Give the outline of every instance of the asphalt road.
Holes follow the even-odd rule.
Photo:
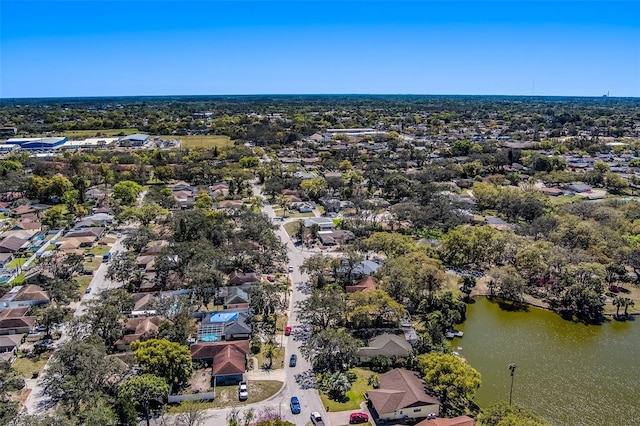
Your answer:
[[[38,379],[30,379],[26,380],[26,387],[32,389],[25,402],[23,409],[21,413],[27,415],[40,414],[50,407],[50,401],[47,395],[44,394],[42,384],[42,378],[49,365],[48,361]],[[79,317],[84,313],[87,305],[86,302],[95,297],[100,292],[106,289],[114,287],[118,285],[107,279],[105,275],[108,267],[108,263],[102,263],[99,268],[95,271],[89,287],[92,292],[82,295],[81,301],[76,303],[74,317]],[[122,235],[116,241],[110,249],[110,253],[114,254],[125,249],[121,246]],[[68,334],[64,332],[64,328],[61,328],[63,332],[61,338],[56,341],[55,346],[56,350],[67,342],[69,338]],[[53,358],[53,353],[49,360]]]

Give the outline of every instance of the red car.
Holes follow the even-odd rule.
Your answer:
[[[360,412],[356,412],[351,414],[350,415],[349,423],[352,424],[360,423],[364,423],[368,422],[368,415],[365,413]]]
[[[290,326],[286,326],[284,330],[284,335],[289,336],[291,334],[292,328]]]

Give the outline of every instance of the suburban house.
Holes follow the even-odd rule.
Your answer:
[[[305,228],[310,228],[314,225],[317,225],[320,231],[331,230],[335,229],[336,225],[331,218],[323,217],[308,217],[310,218],[305,218],[304,223]]]
[[[152,309],[157,301],[157,297],[155,294],[147,292],[142,292],[133,294],[134,300],[134,306],[130,316],[136,317],[141,316],[155,315],[156,311]]]
[[[403,369],[394,369],[379,376],[379,388],[367,391],[365,395],[372,408],[376,411],[378,418],[382,420],[404,420],[424,418],[433,413],[439,415],[440,403],[437,398],[427,393],[426,388],[426,383],[419,377],[418,373]]]
[[[357,278],[374,274],[379,268],[380,264],[374,261],[370,260],[364,260],[356,265],[351,272],[352,278]]]
[[[355,239],[355,235],[351,231],[345,230],[327,230],[318,232],[318,237],[323,245],[327,246],[339,244],[344,244]]]
[[[424,420],[416,424],[416,426],[475,426],[476,424],[473,418],[466,416],[460,416],[453,418],[438,418],[434,419]]]
[[[0,268],[3,268],[12,261],[14,257],[12,253],[4,253],[0,252]]]
[[[157,336],[160,324],[164,321],[161,317],[154,316],[152,317],[147,317],[129,318],[124,327],[124,333],[123,337],[115,342],[116,349],[119,351],[128,351],[131,343],[141,340],[147,340]]]
[[[206,312],[198,329],[197,336],[197,342],[210,342],[249,339],[252,329],[248,322],[249,313],[247,309],[242,310],[226,310],[210,313]]]
[[[81,228],[75,229],[65,234],[65,238],[87,237],[91,237],[95,240],[99,239],[103,235],[105,231],[105,227],[85,227]]]
[[[196,361],[211,365],[212,371],[212,376],[216,384],[236,384],[243,380],[247,367],[247,363],[249,351],[249,343],[247,339],[243,341],[208,343],[202,343],[192,344],[190,348],[192,361]]]
[[[160,254],[162,250],[164,247],[169,245],[169,242],[165,240],[157,240],[148,244],[148,246],[139,254],[142,256],[155,255]]]
[[[365,276],[358,281],[353,285],[344,287],[347,293],[353,293],[363,291],[369,291],[375,289],[378,282],[376,278],[369,276]]]
[[[228,309],[249,308],[249,297],[248,293],[239,287],[227,287],[223,302],[224,309]]]
[[[26,333],[30,333],[37,320],[36,316],[25,316],[29,309],[29,307],[21,307],[17,308],[10,308],[0,311],[0,335],[21,335]]]
[[[260,280],[256,273],[245,273],[241,271],[235,271],[228,275],[227,285],[236,285],[251,284],[258,283]]]
[[[22,239],[18,237],[12,236],[3,239],[0,243],[0,253],[15,253],[23,249],[26,249],[29,245],[28,240]]]
[[[0,312],[8,308],[21,307],[27,307],[35,305],[44,304],[49,302],[49,298],[41,288],[35,285],[25,285],[21,286],[15,286],[1,297],[0,298]]]
[[[367,362],[372,358],[378,356],[384,356],[390,358],[407,358],[411,351],[412,347],[410,343],[405,339],[404,335],[400,336],[394,334],[386,333],[375,337],[369,341],[368,346],[359,348],[357,354],[359,358],[360,362]]]
[[[9,361],[15,352],[22,342],[23,336],[18,334],[14,335],[0,335],[0,355],[0,361]],[[5,356],[9,353],[9,357]]]

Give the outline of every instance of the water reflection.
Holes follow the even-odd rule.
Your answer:
[[[468,306],[466,322],[460,327],[465,337],[453,341],[454,350],[457,346],[464,348],[458,351],[482,374],[482,385],[477,395],[478,402],[484,407],[499,400],[508,401],[510,380],[509,363],[517,363],[518,369],[513,391],[513,402],[533,410],[555,425],[584,426],[611,424],[640,425],[640,405],[635,398],[637,385],[640,381],[640,323],[634,322],[608,321],[601,325],[586,325],[565,320],[551,312],[533,307],[515,309],[497,301],[480,298]]]

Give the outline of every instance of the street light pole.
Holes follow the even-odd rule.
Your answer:
[[[511,383],[510,390],[509,405],[512,405],[512,395],[514,378],[514,374],[517,366],[515,366],[517,365],[512,363],[510,364],[509,365],[509,369],[511,373]]]

